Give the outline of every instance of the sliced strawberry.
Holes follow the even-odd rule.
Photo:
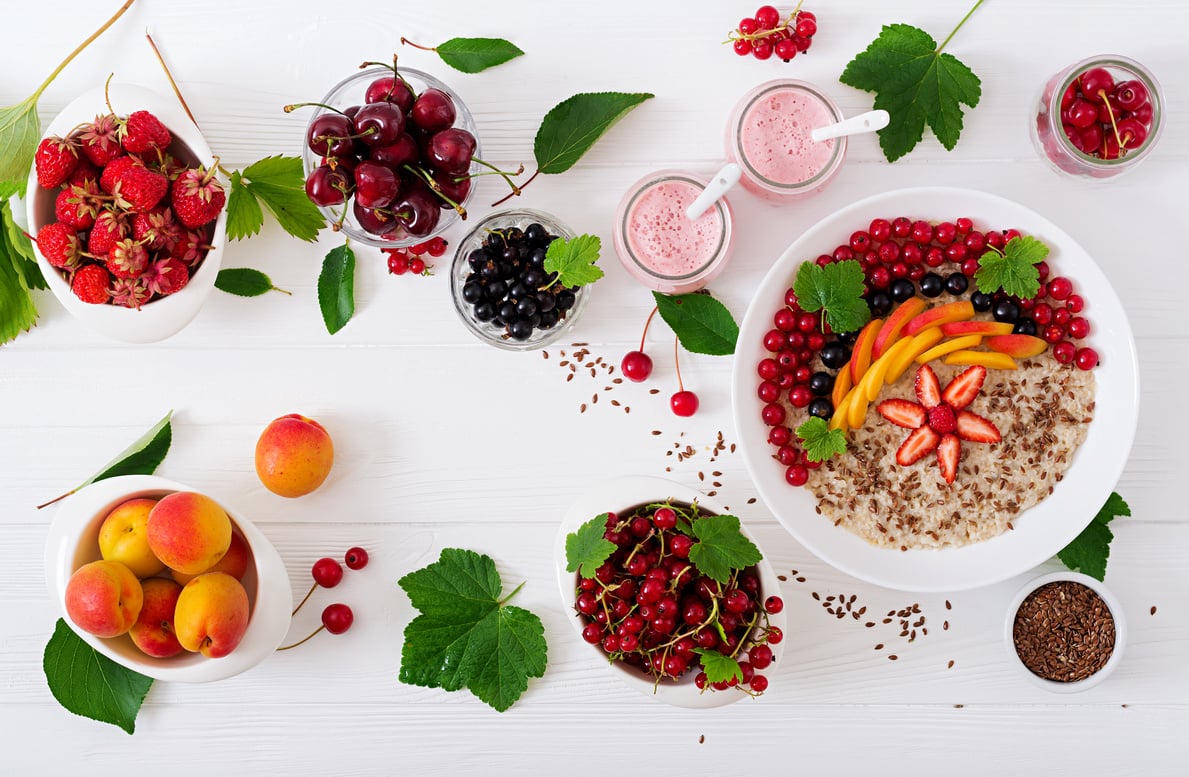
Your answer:
[[[942,399],[957,410],[966,407],[975,399],[981,389],[987,373],[987,368],[978,364],[970,367],[953,379],[947,386],[942,395]]]
[[[888,421],[898,426],[910,429],[915,429],[921,426],[925,421],[925,409],[920,405],[904,399],[895,398],[882,401],[876,407],[877,411]]]
[[[937,457],[942,476],[947,484],[952,484],[956,476],[960,457],[960,440],[954,434],[945,434],[937,445]]]
[[[927,426],[921,426],[909,434],[896,453],[896,462],[902,466],[911,465],[935,449],[942,437]]]
[[[939,382],[935,373],[929,365],[925,364],[918,369],[915,380],[915,391],[922,406],[927,409],[941,403],[941,392]]]
[[[927,418],[928,424],[932,429],[940,434],[947,434],[953,432],[956,427],[956,423],[955,414],[953,408],[947,404],[943,403],[933,407],[929,408],[927,412]]]
[[[982,443],[994,443],[1001,441],[1001,434],[995,425],[990,421],[978,415],[968,411],[960,410],[957,415],[956,424],[957,435],[963,440]]]

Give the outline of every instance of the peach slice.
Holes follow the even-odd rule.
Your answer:
[[[913,343],[913,338],[904,338],[898,340],[877,360],[872,364],[860,385],[867,401],[874,401],[878,396],[884,385],[890,367]]]
[[[867,411],[870,403],[866,396],[865,392],[861,386],[857,386],[852,391],[853,396],[848,406],[847,421],[849,427],[853,429],[858,429],[863,426]]]
[[[920,313],[910,320],[903,328],[903,335],[914,335],[931,326],[938,326],[949,323],[971,319],[975,313],[972,303],[968,300],[960,300],[936,306]]]
[[[993,352],[969,350],[958,350],[949,353],[944,360],[946,364],[957,365],[980,365],[984,367],[995,369],[1014,370],[1018,368],[1014,359],[1006,354]]]
[[[852,390],[845,395],[841,402],[835,403],[835,411],[830,421],[829,425],[830,429],[841,429],[844,433],[848,431],[848,417],[850,404],[857,394]]]
[[[872,358],[877,361],[901,336],[901,332],[911,320],[923,311],[925,307],[925,301],[918,297],[911,297],[903,302],[897,309],[890,314],[877,333],[873,342],[872,351]]]
[[[1039,355],[1047,349],[1048,345],[1043,339],[1034,336],[1022,334],[1006,334],[989,337],[985,343],[986,347],[993,351],[1005,354],[1015,358],[1028,358]]]
[[[941,331],[945,336],[984,335],[1010,335],[1015,327],[1010,323],[985,320],[969,320],[967,321],[947,322],[940,326]]]
[[[860,330],[853,347],[849,368],[851,375],[852,383],[857,385],[870,366],[874,340],[883,324],[883,319],[874,318]]]
[[[954,338],[940,343],[919,355],[915,360],[917,364],[923,364],[955,351],[972,348],[981,343],[982,337],[978,335],[970,335]]]
[[[942,340],[943,336],[940,327],[931,327],[904,341],[911,344],[895,357],[889,365],[885,380],[886,385],[892,385],[898,381],[913,361],[917,357],[937,344]]]
[[[845,366],[838,373],[835,379],[835,383],[831,397],[832,403],[835,408],[839,407],[853,386],[850,370]]]

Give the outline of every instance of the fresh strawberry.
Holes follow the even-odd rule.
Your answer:
[[[112,304],[131,308],[140,309],[143,304],[148,301],[151,295],[144,282],[139,279],[132,278],[116,279],[111,287],[111,298]]]
[[[885,419],[894,424],[905,428],[914,429],[918,428],[925,423],[926,411],[921,405],[904,399],[895,398],[881,401],[875,408]]]
[[[95,224],[89,233],[88,244],[88,252],[94,256],[105,257],[116,243],[127,236],[127,227],[122,215],[105,208],[96,218]]]
[[[149,255],[144,246],[129,238],[126,238],[115,243],[108,253],[106,264],[107,268],[115,277],[123,279],[136,278],[144,272],[149,263]]]
[[[963,440],[982,443],[995,443],[1001,441],[1001,435],[994,423],[969,411],[961,410],[957,413],[956,426],[957,435]]]
[[[188,266],[193,266],[205,256],[207,250],[212,247],[206,241],[206,234],[202,231],[184,230],[181,237],[175,245],[170,256],[182,262]]]
[[[49,263],[55,267],[65,269],[71,269],[78,264],[80,256],[80,242],[76,231],[65,223],[56,222],[45,225],[39,230],[36,240],[39,250]]]
[[[152,150],[167,148],[171,142],[171,134],[155,115],[147,111],[141,110],[131,113],[123,123],[119,132],[123,148],[130,153],[142,154]]]
[[[92,304],[102,304],[107,302],[110,296],[109,286],[111,278],[108,272],[102,265],[94,264],[87,264],[79,269],[74,275],[71,282],[71,289],[76,296],[84,302]]]
[[[98,193],[97,186],[94,182],[84,182],[84,184],[61,189],[55,200],[55,213],[58,220],[76,230],[88,230],[93,226],[98,210],[98,204],[93,196]]]
[[[67,183],[72,186],[83,186],[89,182],[94,183],[98,188],[98,184],[101,174],[101,170],[84,157],[80,159],[74,170],[68,179]]]
[[[922,406],[929,408],[938,405],[941,400],[941,392],[939,382],[935,373],[929,365],[925,364],[918,369],[914,383],[916,394]]]
[[[179,222],[192,229],[206,224],[214,220],[220,213],[225,203],[225,194],[222,186],[215,177],[215,168],[208,171],[200,167],[186,170],[174,182],[172,188],[172,205]]]
[[[896,453],[896,462],[902,466],[911,465],[935,449],[942,438],[928,426],[925,425],[918,428],[909,434]]]
[[[164,296],[175,293],[185,286],[188,282],[190,277],[189,272],[185,264],[179,260],[169,257],[154,262],[146,271],[144,278],[146,286],[151,293]]]
[[[970,367],[953,379],[947,386],[941,397],[957,411],[969,405],[977,396],[987,375],[987,368],[978,364]]]
[[[83,126],[79,138],[83,154],[94,164],[98,167],[103,168],[112,160],[123,153],[118,136],[118,124],[114,115],[107,114],[96,117],[94,121]]]
[[[65,183],[79,162],[77,144],[73,141],[56,136],[46,136],[39,144],[36,150],[34,161],[38,183],[42,188],[53,189]]]
[[[956,427],[956,422],[954,409],[947,404],[943,403],[927,409],[927,414],[928,426],[940,434],[948,434],[954,431]]]
[[[172,210],[166,207],[158,207],[146,212],[136,214],[133,220],[132,231],[133,238],[150,249],[162,251],[169,253],[182,237],[183,230],[174,219]]]
[[[125,172],[141,163],[135,157],[122,155],[113,159],[104,167],[99,180],[102,190],[110,194],[114,191],[116,184]]]
[[[120,175],[112,192],[116,199],[116,203],[134,212],[145,212],[156,206],[165,196],[169,189],[169,181],[164,175],[135,164]]]
[[[948,484],[952,484],[956,476],[960,459],[960,440],[954,434],[947,434],[942,437],[937,445],[937,458],[943,479]]]

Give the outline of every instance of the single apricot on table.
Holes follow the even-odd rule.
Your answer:
[[[332,468],[334,459],[333,443],[325,428],[316,421],[298,414],[289,414],[271,421],[259,437],[255,450],[255,465],[259,479],[268,490],[283,497],[294,498],[308,494],[317,489],[325,480]]]

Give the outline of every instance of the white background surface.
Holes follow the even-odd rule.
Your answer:
[[[765,269],[799,233],[843,205],[871,194],[917,185],[966,185],[1013,199],[1051,219],[1089,249],[1115,287],[1129,314],[1140,352],[1142,403],[1136,442],[1118,487],[1135,516],[1118,520],[1107,582],[1124,604],[1131,640],[1117,674],[1085,695],[1052,697],[1013,673],[1000,638],[1007,601],[1033,573],[971,593],[916,596],[878,589],[831,570],[797,545],[758,502],[738,452],[709,460],[718,431],[731,443],[729,358],[684,357],[682,375],[703,402],[697,417],[677,420],[666,407],[674,386],[668,330],[656,325],[648,341],[657,366],[652,381],[604,392],[605,374],[566,381],[558,351],[511,355],[476,343],[454,318],[444,269],[433,278],[388,277],[377,252],[359,249],[355,318],[336,337],[324,333],[314,287],[321,258],[338,240],[306,246],[269,224],[258,238],[228,246],[224,266],[256,266],[293,293],[246,300],[216,292],[189,329],[161,345],[125,346],[88,333],[43,292],[38,326],[0,351],[0,772],[57,775],[85,761],[88,775],[146,769],[231,774],[627,773],[707,773],[1066,774],[1180,773],[1189,750],[1189,644],[1189,525],[1183,512],[1185,344],[1183,179],[1189,174],[1189,77],[1182,40],[1189,8],[1171,0],[1047,2],[988,0],[948,48],[982,77],[983,97],[952,154],[929,137],[909,156],[889,166],[871,137],[852,143],[848,164],[826,192],[796,207],[771,207],[741,192],[732,198],[739,228],[735,262],[712,289],[740,319]],[[162,91],[168,88],[141,33],[152,30],[216,152],[233,168],[272,153],[298,154],[305,119],[279,110],[286,102],[317,98],[362,61],[390,56],[401,36],[433,43],[455,35],[502,36],[517,42],[528,55],[481,75],[456,75],[430,54],[406,51],[403,62],[446,78],[473,110],[489,161],[532,166],[532,136],[546,110],[574,92],[607,89],[654,92],[568,174],[538,178],[520,200],[604,239],[606,276],[569,340],[590,343],[591,356],[617,364],[639,335],[650,297],[621,271],[609,249],[613,208],[631,181],[670,165],[710,174],[721,159],[723,121],[736,98],[756,83],[786,75],[816,82],[850,114],[870,108],[872,97],[837,82],[843,66],[890,22],[914,23],[941,41],[969,6],[958,2],[810,2],[821,28],[809,55],[790,64],[739,58],[719,43],[752,4],[687,3],[250,3],[143,0],[74,62],[40,100],[43,120],[109,74]],[[141,710],[135,737],[62,711],[44,685],[40,655],[57,616],[43,581],[42,550],[50,514],[32,506],[79,482],[172,407],[175,443],[159,473],[226,500],[261,526],[285,558],[296,594],[305,593],[311,562],[361,543],[374,560],[295,619],[294,638],[310,631],[322,604],[344,600],[356,610],[356,627],[340,637],[323,636],[229,681],[203,686],[157,684]],[[552,575],[557,521],[585,482],[621,474],[653,474],[708,489],[716,470],[719,498],[742,516],[782,575],[795,568],[807,582],[783,584],[791,625],[786,654],[764,699],[701,712],[670,709],[619,684],[565,622]],[[402,632],[413,612],[395,580],[456,545],[492,554],[509,588],[528,580],[516,601],[541,615],[549,642],[549,669],[510,711],[499,715],[469,695],[403,686],[396,681]],[[1161,144],[1136,172],[1099,186],[1059,177],[1039,161],[1026,134],[1034,99],[1050,73],[1099,52],[1132,55],[1158,74],[1170,107]],[[19,102],[119,3],[22,3],[0,28],[0,104]],[[286,501],[262,489],[251,467],[255,439],[271,417],[298,411],[324,421],[335,438],[338,462],[326,486],[306,499]],[[876,615],[919,601],[930,633],[907,645],[892,628],[830,617],[810,594],[853,594]],[[488,179],[472,203],[477,216],[502,192]],[[679,441],[697,452],[681,463],[665,453]]]

